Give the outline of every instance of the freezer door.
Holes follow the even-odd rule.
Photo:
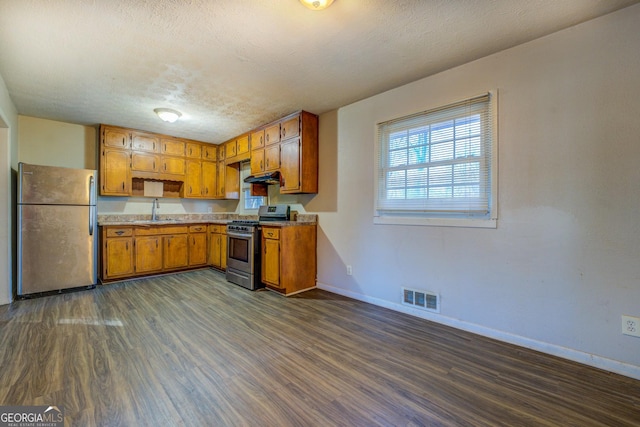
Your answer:
[[[96,170],[63,168],[19,163],[18,196],[18,204],[40,204],[63,205],[96,205],[96,193],[95,188]]]
[[[23,295],[61,289],[93,285],[97,283],[97,233],[95,229],[95,206],[18,205],[18,294]]]

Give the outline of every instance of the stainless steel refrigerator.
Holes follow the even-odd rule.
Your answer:
[[[62,289],[94,286],[97,282],[96,170],[75,169],[35,165],[19,163],[18,194],[17,198],[18,222],[18,248],[17,259],[18,267],[17,294],[20,296]]]

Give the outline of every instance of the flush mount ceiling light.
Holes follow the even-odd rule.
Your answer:
[[[332,4],[334,0],[300,0],[300,2],[308,8],[314,10],[322,10],[327,8]]]
[[[158,108],[154,109],[154,111],[163,121],[171,123],[175,122],[179,118],[180,118],[182,114],[178,111],[172,109],[166,108]]]

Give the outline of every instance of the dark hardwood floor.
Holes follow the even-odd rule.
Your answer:
[[[640,426],[640,381],[634,380],[499,342],[319,290],[287,298],[268,291],[251,292],[225,281],[222,274],[207,270],[102,286],[92,290],[21,301],[0,308],[0,405],[64,405],[66,426],[500,426]]]

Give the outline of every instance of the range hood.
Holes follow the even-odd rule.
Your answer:
[[[252,175],[245,178],[244,182],[253,184],[257,183],[266,184],[280,184],[280,173],[277,171],[267,173],[258,175]]]

